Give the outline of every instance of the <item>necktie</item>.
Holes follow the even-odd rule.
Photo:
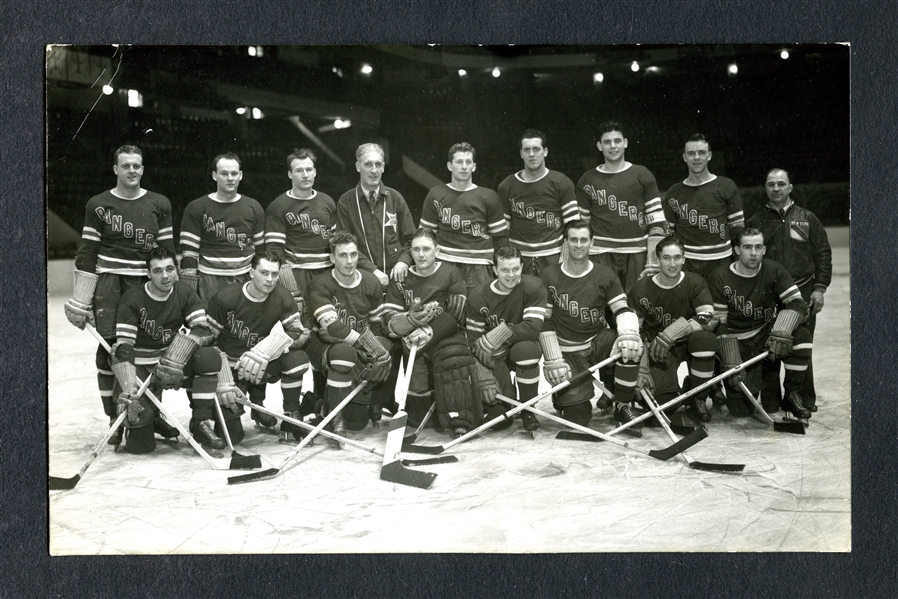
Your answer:
[[[373,212],[374,211],[377,199],[376,192],[372,190],[369,194],[368,200],[370,208]]]

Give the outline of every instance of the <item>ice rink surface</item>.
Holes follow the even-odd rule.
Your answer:
[[[279,553],[508,553],[808,551],[843,552],[851,549],[850,370],[849,265],[847,243],[834,249],[834,277],[818,320],[814,352],[818,407],[804,436],[778,433],[752,418],[735,418],[715,410],[708,437],[686,452],[695,461],[746,464],[741,474],[693,470],[680,455],[664,462],[609,443],[585,443],[554,438],[563,427],[545,419],[531,440],[518,421],[504,432],[490,430],[447,451],[459,462],[416,468],[439,474],[427,491],[380,480],[381,458],[356,449],[334,450],[323,437],[299,453],[276,478],[229,486],[226,479],[248,471],[212,470],[182,438],[176,446],[160,442],[152,455],[132,455],[105,447],[74,490],[49,491],[49,550],[52,555]],[[51,288],[48,321],[49,475],[75,476],[108,427],[96,387],[94,338],[67,323],[62,306],[68,296]],[[291,450],[273,435],[253,429],[248,414],[243,417],[247,435],[237,451],[262,456],[263,468],[275,467]],[[184,391],[167,391],[162,402],[186,425],[191,416]],[[645,428],[643,439],[621,438],[646,449],[666,447],[672,443],[660,428]],[[354,439],[383,450],[388,424],[349,435]],[[452,438],[425,428],[417,443],[442,446]],[[280,388],[270,384],[265,407],[281,412]],[[614,427],[610,414],[592,419],[591,427],[604,432]],[[536,407],[554,414],[550,399],[544,399]]]

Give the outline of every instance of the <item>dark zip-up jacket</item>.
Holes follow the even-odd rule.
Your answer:
[[[388,275],[397,262],[402,261],[409,265],[413,264],[410,251],[411,238],[415,232],[415,225],[409,209],[403,197],[398,191],[381,184],[374,211],[372,211],[360,183],[341,195],[337,203],[336,218],[336,231],[345,230],[355,235],[359,240],[359,255],[358,268],[372,272],[378,269]]]
[[[799,206],[794,202],[781,213],[767,203],[765,208],[748,219],[746,226],[756,228],[763,232],[766,246],[765,258],[774,260],[784,265],[800,288],[813,280],[814,287],[824,290],[830,285],[832,278],[832,253],[825,229],[820,221],[811,211]]]

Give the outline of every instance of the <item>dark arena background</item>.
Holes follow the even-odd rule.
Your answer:
[[[352,448],[337,452],[323,441],[303,450],[276,479],[229,487],[226,473],[210,470],[183,439],[176,446],[162,443],[150,456],[115,453],[106,445],[76,488],[49,493],[49,551],[51,555],[436,553],[795,552],[849,552],[852,548],[849,280],[850,78],[848,44],[810,44],[550,46],[49,46],[46,55],[46,196],[48,211],[48,458],[50,474],[62,478],[76,473],[108,427],[96,389],[95,340],[66,322],[62,305],[71,296],[73,264],[88,198],[114,186],[113,150],[126,143],[141,147],[145,171],[141,186],[171,199],[175,234],[188,201],[214,191],[211,160],[231,150],[244,160],[239,191],[266,206],[289,187],[285,158],[296,148],[309,147],[318,154],[316,188],[335,198],[358,183],[354,152],[361,143],[377,142],[387,150],[384,184],[402,191],[417,223],[428,188],[449,181],[446,151],[456,142],[467,141],[477,149],[475,183],[492,189],[522,166],[517,139],[526,128],[537,127],[548,136],[547,166],[576,180],[602,160],[596,147],[598,123],[615,119],[626,126],[626,160],[652,170],[662,193],[688,175],[682,155],[685,137],[701,131],[712,145],[711,173],[733,179],[740,188],[747,218],[763,207],[765,174],[775,166],[791,172],[796,203],[809,208],[825,223],[833,249],[834,277],[818,320],[814,359],[819,408],[804,435],[784,435],[756,420],[717,414],[708,426],[709,437],[689,450],[695,460],[745,464],[744,473],[700,472],[680,457],[660,462],[610,443],[581,443],[555,439],[562,426],[546,420],[531,439],[516,424],[505,431],[489,431],[454,448],[459,462],[427,467],[439,477],[428,491],[380,481],[380,460]],[[292,448],[251,427],[246,415],[247,437],[237,450],[261,456],[266,467],[280,462]],[[166,391],[165,402],[184,424],[190,417],[186,393]],[[357,440],[383,449],[388,425],[354,434]],[[662,447],[671,444],[661,429],[647,429],[639,447]],[[280,389],[270,384],[265,406],[281,412]],[[425,428],[421,442],[435,446],[449,438]],[[592,420],[595,430],[611,430],[610,415]],[[622,574],[597,565],[594,577]],[[547,398],[538,407],[553,410]]]

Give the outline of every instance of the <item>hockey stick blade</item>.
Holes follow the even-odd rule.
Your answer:
[[[234,470],[253,470],[261,468],[262,464],[260,455],[242,455],[235,451],[232,454],[229,469]]]
[[[557,433],[555,438],[561,440],[569,440],[591,442],[604,442],[604,440],[600,438],[587,434],[566,430],[564,430]]]
[[[260,472],[256,472],[248,474],[235,476],[228,478],[228,484],[231,485],[241,484],[276,477],[280,470],[276,468],[270,468]]]
[[[693,469],[705,471],[722,472],[741,472],[745,469],[745,464],[733,464],[711,463],[702,462],[695,460],[689,461],[689,466]]]
[[[460,460],[455,456],[445,456],[436,458],[422,459],[418,460],[414,459],[403,458],[399,460],[402,465],[407,466],[417,466],[436,465],[448,463],[456,463]]]
[[[433,473],[423,472],[413,470],[406,468],[401,464],[400,460],[397,460],[381,467],[380,479],[390,482],[423,489],[429,489],[432,485],[437,475]]]
[[[80,474],[76,474],[75,476],[68,478],[62,478],[53,476],[49,476],[49,480],[48,484],[49,490],[69,490],[74,488],[80,480]]]
[[[648,452],[650,456],[660,460],[665,461],[694,445],[708,436],[707,430],[700,427],[679,441],[668,447],[663,449],[653,449]]]
[[[409,438],[405,438],[401,446],[401,451],[403,452],[423,454],[434,455],[439,454],[445,451],[445,447],[441,445],[439,446],[430,446],[416,445],[410,442],[405,441]]]
[[[806,434],[805,427],[806,425],[800,422],[774,422],[773,427],[774,431],[779,432],[802,435]]]

